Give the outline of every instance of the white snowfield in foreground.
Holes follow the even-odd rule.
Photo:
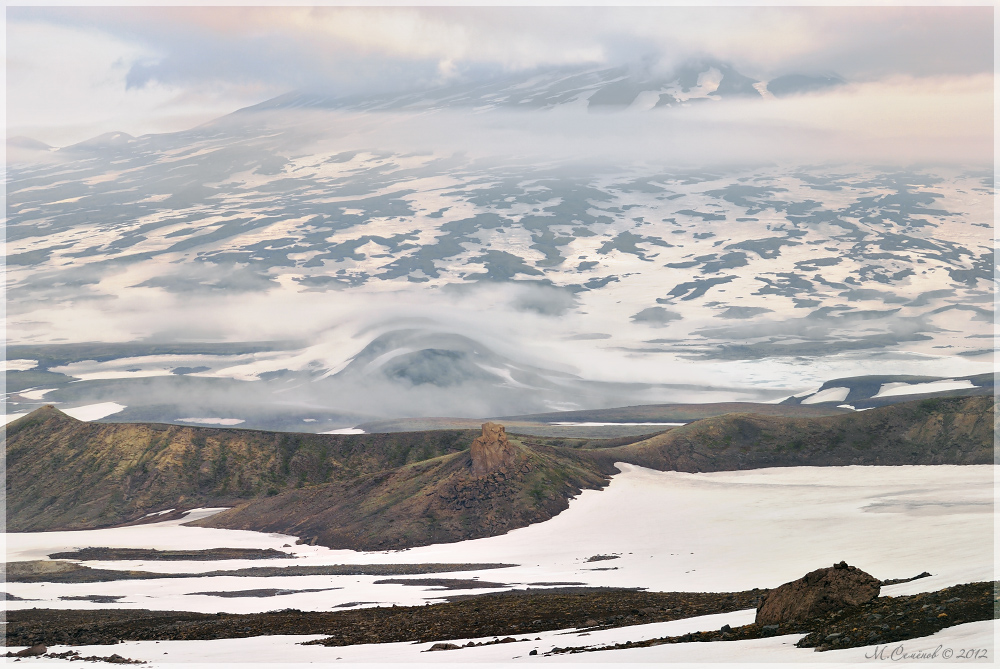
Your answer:
[[[302,644],[325,636],[321,635],[278,635],[234,639],[183,641],[131,641],[111,646],[54,646],[48,652],[75,650],[84,656],[106,656],[115,653],[128,658],[146,660],[150,669],[178,665],[210,668],[251,666],[282,667],[310,663],[341,667],[355,664],[444,663],[473,666],[481,663],[523,664],[598,665],[617,666],[630,663],[780,663],[783,667],[806,666],[822,662],[847,667],[910,665],[947,662],[954,663],[962,651],[973,651],[986,656],[978,661],[958,660],[962,664],[989,664],[995,661],[994,637],[1000,627],[997,621],[982,621],[946,628],[929,637],[881,645],[820,652],[794,646],[802,635],[788,635],[755,640],[661,645],[652,647],[545,656],[554,647],[603,645],[711,629],[752,619],[752,610],[657,624],[657,631],[629,627],[586,633],[566,629],[530,635],[514,635],[519,642],[445,651],[427,652],[433,642],[373,644],[336,647]],[[32,664],[65,664],[65,660],[42,658],[30,660]],[[459,646],[468,640],[452,640]],[[496,637],[473,639],[486,642]]]
[[[8,560],[44,559],[50,553],[91,546],[175,549],[272,547],[300,556],[294,559],[259,560],[86,562],[91,567],[181,573],[193,573],[249,567],[334,564],[453,563],[508,563],[518,567],[392,578],[473,578],[503,584],[492,591],[555,582],[624,587],[641,587],[656,591],[728,591],[773,587],[843,559],[881,579],[912,577],[927,570],[933,576],[884,588],[883,594],[909,594],[993,578],[993,466],[805,467],[694,474],[655,471],[620,463],[621,471],[604,491],[583,491],[563,513],[545,522],[495,537],[388,552],[360,552],[294,544],[295,536],[183,526],[180,521],[77,532],[14,533],[6,535]],[[35,601],[7,601],[7,607],[132,608],[240,613],[281,609],[336,610],[349,603],[419,605],[448,595],[484,593],[492,589],[444,591],[425,586],[375,583],[381,576],[311,576],[274,578],[217,576],[82,584],[7,583],[9,594]],[[262,588],[324,591],[283,594],[272,597],[223,597],[190,593],[251,590]],[[59,596],[124,595],[115,605],[59,600]],[[595,555],[615,555],[616,559],[586,562]],[[200,510],[189,517],[203,517],[213,510]]]

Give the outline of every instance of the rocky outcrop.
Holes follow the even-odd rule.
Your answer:
[[[473,473],[477,475],[489,474],[515,462],[517,454],[517,448],[510,444],[506,436],[504,425],[488,422],[482,425],[482,435],[474,440],[471,447],[472,467]]]
[[[765,596],[757,612],[756,623],[763,625],[806,620],[825,615],[830,612],[868,602],[878,597],[881,582],[869,574],[843,561],[830,567],[813,571],[801,578],[773,589]]]

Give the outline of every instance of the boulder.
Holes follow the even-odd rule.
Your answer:
[[[479,475],[488,474],[498,470],[504,466],[513,463],[516,458],[517,452],[516,447],[510,444],[506,436],[504,425],[488,422],[482,425],[482,435],[474,440],[471,447],[472,467],[473,473]]]
[[[32,657],[44,655],[47,651],[47,647],[43,644],[36,644],[30,647],[14,653],[14,657]]]
[[[876,598],[879,594],[881,582],[869,574],[844,562],[840,562],[831,567],[815,570],[796,580],[782,585],[770,591],[763,599],[757,611],[756,622],[761,625],[806,620],[824,615],[828,612],[862,604]]]

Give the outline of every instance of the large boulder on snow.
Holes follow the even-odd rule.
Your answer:
[[[840,562],[831,567],[815,570],[796,580],[782,585],[770,591],[763,599],[757,611],[756,620],[757,624],[770,624],[809,619],[822,616],[831,611],[862,604],[876,598],[879,594],[881,582],[869,574],[844,562]]]

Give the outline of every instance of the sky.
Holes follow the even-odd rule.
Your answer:
[[[879,102],[932,108],[938,116],[917,121],[933,127],[956,111],[941,102],[992,117],[993,7],[636,7],[210,7],[26,7],[7,7],[7,136],[25,135],[60,147],[113,130],[135,135],[182,130],[292,90],[319,89],[340,94],[383,92],[442,85],[558,65],[630,66],[666,71],[689,58],[708,56],[729,62],[741,73],[764,80],[790,73],[839,75]]]

